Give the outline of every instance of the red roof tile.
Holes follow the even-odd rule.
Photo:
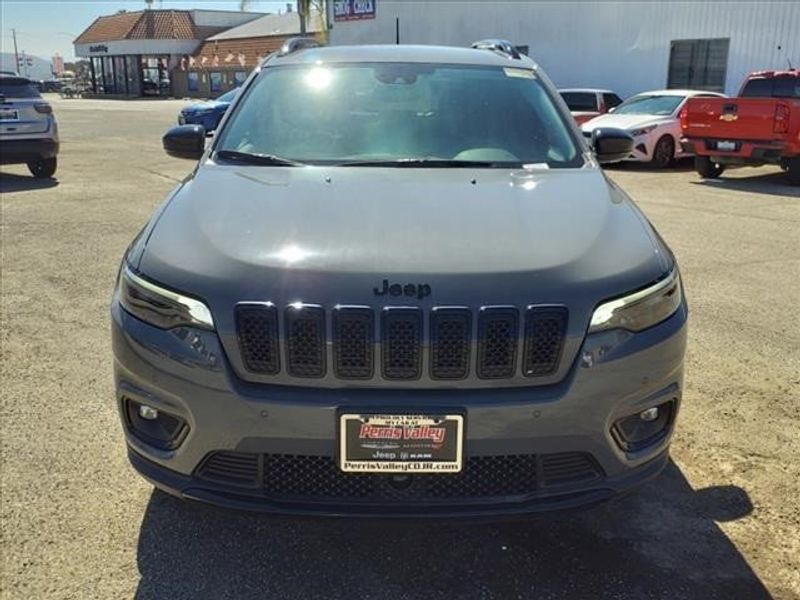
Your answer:
[[[124,39],[128,33],[140,18],[142,12],[131,12],[99,17],[85,30],[76,39],[74,43],[81,44],[101,42]]]
[[[189,13],[184,11],[164,10],[149,10],[143,12],[140,18],[127,35],[127,39],[196,39],[195,27]]]
[[[81,44],[130,39],[202,39],[225,28],[196,27],[189,11],[173,10],[147,10],[145,11],[125,12],[98,18],[83,32],[77,38],[74,43]]]

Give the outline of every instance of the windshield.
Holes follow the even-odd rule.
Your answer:
[[[627,100],[620,105],[614,110],[615,114],[636,114],[659,115],[669,115],[673,113],[685,98],[685,96],[673,95],[638,95]]]
[[[266,155],[311,164],[334,164],[402,161],[431,166],[446,161],[457,167],[459,161],[486,162],[493,166],[545,163],[551,167],[574,167],[583,164],[581,153],[561,114],[532,70],[407,63],[345,64],[327,66],[309,65],[266,68],[250,88],[220,136],[214,150]]]

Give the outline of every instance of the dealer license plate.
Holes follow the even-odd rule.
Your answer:
[[[14,121],[18,120],[18,111],[11,109],[0,109],[0,121]]]
[[[461,471],[462,467],[464,419],[462,415],[445,414],[440,415],[341,414],[339,426],[339,462],[341,470],[347,472],[414,473],[453,473]]]
[[[738,148],[736,142],[730,141],[718,141],[716,145],[717,150],[724,151],[734,151]]]

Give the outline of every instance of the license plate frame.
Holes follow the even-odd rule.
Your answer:
[[[716,149],[720,151],[727,152],[732,152],[737,150],[738,146],[737,142],[725,140],[721,140],[716,142]]]
[[[10,122],[19,121],[19,111],[16,109],[4,109],[0,108],[0,122]]]
[[[339,467],[343,472],[356,473],[402,473],[406,474],[425,473],[457,473],[463,470],[464,415],[447,411],[443,413],[405,414],[361,411],[340,413],[338,417]]]

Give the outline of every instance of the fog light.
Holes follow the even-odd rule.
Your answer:
[[[674,414],[674,401],[669,401],[627,417],[620,419],[614,423],[611,432],[618,445],[627,452],[634,452],[656,444],[666,437],[672,423]]]
[[[642,421],[649,422],[655,421],[659,415],[659,407],[657,406],[645,410],[639,413],[639,416]]]
[[[139,416],[146,420],[155,420],[158,418],[159,414],[158,410],[152,407],[143,404],[139,406]]]
[[[179,446],[188,432],[188,425],[185,420],[177,416],[166,413],[153,407],[135,401],[128,398],[123,398],[124,411],[128,428],[132,434],[147,444],[163,450],[171,450]]]

